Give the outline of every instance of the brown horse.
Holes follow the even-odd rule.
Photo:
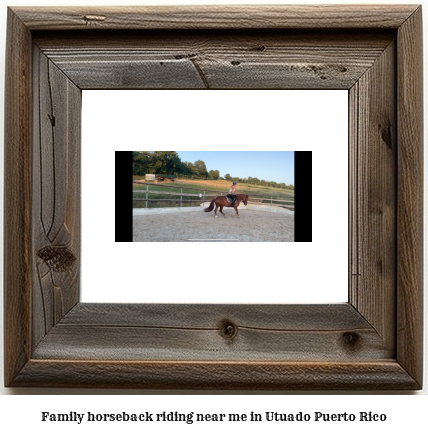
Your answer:
[[[215,217],[219,217],[217,215],[217,209],[220,208],[220,214],[221,212],[225,218],[226,216],[223,212],[223,207],[232,207],[232,204],[228,202],[226,197],[224,196],[220,196],[212,200],[210,206],[203,211],[207,212],[211,212],[214,208],[214,204],[216,205],[215,212]],[[248,195],[241,194],[237,194],[236,196],[236,200],[233,205],[234,209],[235,209],[235,213],[233,216],[237,215],[239,219],[238,206],[239,206],[241,201],[246,205],[248,200]]]

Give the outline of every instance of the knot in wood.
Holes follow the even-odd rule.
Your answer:
[[[60,272],[64,272],[70,269],[76,260],[75,256],[69,249],[65,247],[51,246],[45,246],[37,251],[37,255],[47,264],[51,271]]]
[[[220,323],[220,327],[219,327],[221,335],[226,339],[232,339],[236,336],[238,331],[238,327],[235,324],[228,320],[224,320]]]
[[[393,141],[392,134],[393,134],[392,130],[392,126],[388,121],[385,125],[379,124],[378,126],[381,136],[382,140],[390,150],[393,148]]]
[[[361,341],[360,337],[357,333],[353,332],[346,332],[342,334],[342,344],[349,350],[355,350],[359,348]]]

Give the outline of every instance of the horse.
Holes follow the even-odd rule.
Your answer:
[[[236,194],[236,200],[233,204],[228,202],[226,196],[219,196],[211,201],[210,206],[203,211],[207,212],[211,212],[214,208],[214,204],[216,205],[215,212],[215,217],[218,218],[217,213],[217,209],[220,208],[220,214],[221,212],[225,218],[227,216],[223,212],[223,207],[231,207],[233,206],[235,210],[235,214],[233,216],[237,215],[239,219],[238,207],[241,201],[246,205],[248,200],[248,195],[240,194]]]

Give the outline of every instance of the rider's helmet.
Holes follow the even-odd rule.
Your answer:
[[[233,185],[236,185],[238,183],[234,182],[233,181]]]

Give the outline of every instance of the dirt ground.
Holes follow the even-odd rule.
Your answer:
[[[254,210],[239,210],[240,218],[232,217],[234,211],[225,209],[226,219],[220,214],[218,218],[214,218],[214,212],[206,213],[202,211],[177,213],[141,215],[134,215],[133,222],[133,242],[187,242],[210,241],[253,242],[294,242],[294,213],[285,211],[280,213]]]

